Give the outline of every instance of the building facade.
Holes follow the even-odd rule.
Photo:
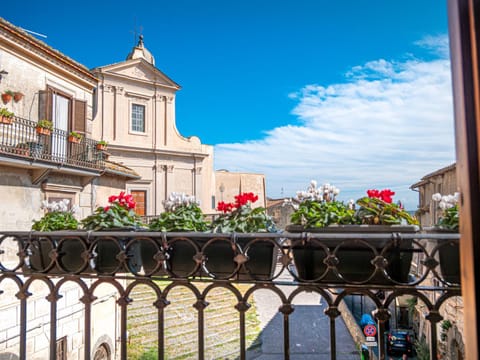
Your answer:
[[[443,195],[453,194],[458,191],[457,187],[456,170],[456,164],[452,164],[426,175],[418,182],[412,185],[411,189],[419,192],[419,207],[416,213],[422,227],[431,227],[437,223],[442,211],[436,202],[432,200],[432,195],[436,193]],[[440,309],[440,313],[444,319],[438,324],[439,344],[443,358],[452,360],[465,359],[464,338],[464,310],[462,297],[456,297],[448,299]],[[420,336],[429,339],[429,327],[424,316],[425,310],[422,304],[418,304],[416,317],[417,319],[417,330]],[[423,258],[417,258],[413,268],[419,267],[419,273],[423,273],[422,264]],[[424,243],[430,253],[434,246],[438,244],[434,241]],[[426,285],[439,285],[436,279],[428,278],[425,281]],[[432,294],[429,296],[436,296]]]
[[[125,190],[126,181],[140,178],[138,174],[124,166],[107,161],[102,154],[95,150],[92,132],[94,92],[99,82],[88,69],[4,20],[0,18],[0,92],[2,96],[1,108],[13,114],[11,123],[0,122],[0,193],[2,197],[0,208],[0,227],[4,230],[31,230],[32,221],[40,219],[45,213],[41,207],[42,201],[55,202],[66,199],[79,210],[75,215],[80,219],[90,214],[96,206],[113,193]],[[85,359],[83,338],[85,331],[84,324],[85,305],[80,300],[84,294],[80,285],[72,281],[59,283],[58,279],[52,278],[52,286],[58,283],[58,297],[56,333],[58,359]],[[104,287],[97,290],[91,308],[94,319],[91,330],[92,336],[91,357],[100,360],[113,359],[116,349],[116,339],[119,329],[115,311],[118,295],[111,289]],[[27,298],[29,308],[27,354],[28,359],[41,360],[49,358],[49,340],[52,328],[50,321],[51,304],[46,297],[49,292],[45,283],[36,280],[29,282]],[[19,351],[20,324],[19,289],[17,284],[4,278],[0,283],[0,359],[17,359]],[[12,239],[3,239],[1,244],[2,260],[10,263],[9,258],[18,260],[19,244]],[[36,124],[45,119],[52,121],[50,134],[36,132]],[[82,141],[78,143],[69,143],[68,136],[72,130],[82,135]],[[36,251],[30,244],[25,253]],[[17,94],[11,99],[3,94]],[[19,265],[11,261],[12,269]]]
[[[157,215],[163,211],[163,201],[173,192],[182,192],[195,196],[200,201],[203,212],[211,212],[215,206],[212,200],[214,195],[213,147],[201,143],[198,137],[193,136],[188,138],[181,136],[176,128],[175,107],[175,95],[180,86],[155,67],[154,58],[146,48],[140,35],[139,42],[128,55],[125,61],[92,69],[93,74],[100,80],[96,99],[98,106],[95,116],[93,131],[96,136],[109,142],[109,151],[113,160],[135,170],[141,178],[127,183],[127,191],[133,195],[137,202],[137,212],[141,215]]]

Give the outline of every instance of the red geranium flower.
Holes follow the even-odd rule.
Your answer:
[[[376,189],[371,189],[366,191],[369,198],[378,198],[387,203],[392,203],[393,200],[392,197],[396,193],[389,189],[385,189],[380,191]]]

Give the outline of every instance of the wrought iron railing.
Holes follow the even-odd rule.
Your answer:
[[[32,283],[38,280],[48,286],[50,307],[50,324],[57,324],[56,305],[60,298],[59,291],[67,281],[77,283],[83,293],[79,300],[84,306],[84,359],[91,359],[91,310],[95,289],[104,283],[113,285],[118,293],[118,304],[120,308],[120,359],[128,359],[127,309],[132,302],[131,293],[138,285],[152,288],[156,298],[151,302],[157,311],[158,321],[157,335],[158,359],[165,359],[165,330],[164,311],[173,301],[170,294],[176,287],[188,287],[195,296],[194,307],[197,313],[198,359],[205,359],[205,322],[206,296],[215,288],[224,288],[237,299],[236,309],[239,319],[240,347],[237,358],[246,360],[246,316],[253,294],[260,290],[271,290],[282,303],[278,310],[283,319],[283,337],[284,359],[290,359],[290,315],[295,309],[293,302],[298,294],[305,291],[318,293],[328,305],[324,313],[329,320],[330,359],[339,359],[336,330],[343,300],[351,294],[362,294],[376,306],[378,358],[386,359],[386,327],[392,316],[390,309],[398,298],[406,295],[417,298],[429,328],[430,359],[437,359],[437,326],[442,319],[440,308],[448,300],[461,295],[458,283],[452,267],[440,270],[441,250],[446,247],[450,252],[458,246],[459,234],[409,233],[392,232],[376,233],[367,232],[343,233],[265,233],[233,234],[130,232],[117,231],[107,232],[64,231],[47,233],[33,232],[1,232],[0,237],[0,287],[8,279],[15,283],[19,312],[19,359],[28,359],[27,348],[27,301],[32,295]],[[56,359],[56,326],[50,326],[50,359]],[[245,284],[248,289],[242,293],[234,284]],[[284,292],[285,286],[294,287],[290,295]]]
[[[70,166],[86,168],[100,169],[104,167],[104,153],[96,149],[96,140],[84,137],[77,143],[68,141],[69,133],[63,130],[53,128],[49,134],[41,134],[36,131],[36,122],[19,117],[13,117],[12,124],[0,123],[0,151],[1,155],[32,160],[41,161]]]

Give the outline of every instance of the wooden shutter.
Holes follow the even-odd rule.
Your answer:
[[[38,118],[39,120],[43,119],[47,119],[51,120],[52,118],[52,96],[53,92],[50,88],[46,90],[40,90],[39,93],[39,113]]]
[[[86,101],[79,100],[74,98],[73,103],[73,109],[72,130],[77,132],[84,133],[86,132],[86,121],[87,109],[87,105]]]

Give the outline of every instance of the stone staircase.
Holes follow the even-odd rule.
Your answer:
[[[233,307],[238,303],[230,291],[220,288],[211,291],[206,300],[209,304],[205,310],[205,359],[236,359],[239,355],[240,342],[239,331],[239,312]],[[164,317],[165,345],[166,359],[196,359],[198,346],[198,332],[197,311],[193,306],[197,300],[193,293],[185,287],[177,287],[167,296],[170,303],[165,309]],[[127,325],[129,336],[128,359],[139,360],[156,359],[158,320],[157,309],[152,305],[156,298],[154,293],[148,286],[137,286],[130,296],[133,300],[128,309],[128,318]],[[260,332],[260,324],[253,301],[252,306],[246,313],[246,335],[247,347],[258,347],[258,336]],[[250,286],[247,285],[238,285],[242,293]],[[202,291],[208,284],[195,284]],[[168,284],[164,282],[159,284],[162,289]],[[146,356],[146,351],[151,357]]]

